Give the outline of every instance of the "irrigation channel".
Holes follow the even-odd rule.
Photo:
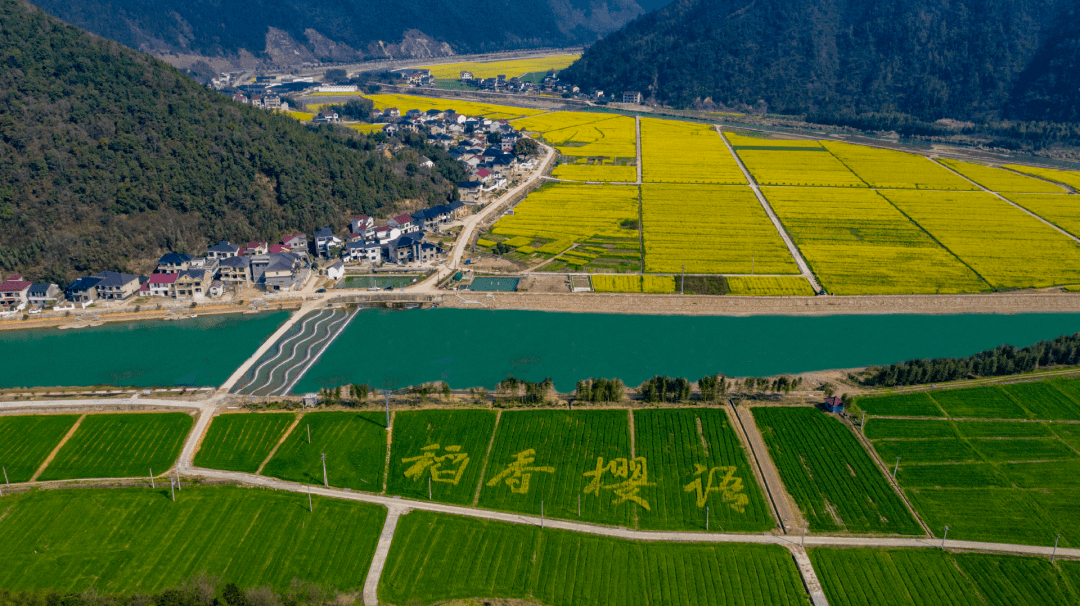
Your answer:
[[[339,308],[310,312],[293,325],[252,367],[237,383],[232,393],[259,396],[281,395],[289,392],[357,314],[358,310],[351,311]]]

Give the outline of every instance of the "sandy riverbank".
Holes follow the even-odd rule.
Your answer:
[[[61,315],[31,316],[24,321],[21,315],[17,318],[0,322],[0,331],[49,328],[68,328],[75,329],[115,322],[158,320],[180,320],[196,316],[202,316],[243,313],[260,313],[268,311],[293,310],[300,308],[301,301],[295,300],[261,307],[254,312],[249,304],[237,305],[210,305],[179,309],[173,308],[143,310],[138,312],[92,308],[71,312],[70,316]]]

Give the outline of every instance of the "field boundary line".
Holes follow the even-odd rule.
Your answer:
[[[1066,191],[1066,194],[1047,194],[1050,195],[1064,195],[1080,193],[1077,189],[1069,185],[1055,181],[1049,178],[1038,175],[1025,173],[1007,167],[1003,165],[999,165],[997,168],[1010,172],[1017,175],[1036,179],[1044,181],[1062,188]]]
[[[635,116],[636,133],[637,177],[636,185],[640,186],[643,184],[642,147],[641,124],[641,118],[639,114]]]
[[[788,249],[790,254],[800,270],[802,276],[809,281],[817,294],[822,293],[823,289],[807,262],[762,192],[759,185],[731,145],[723,135],[721,129],[718,125],[713,125],[713,129],[739,167],[753,192]]]
[[[367,606],[375,606],[379,605],[378,596],[378,587],[399,519],[404,514],[409,513],[409,508],[388,506],[386,518],[365,581],[363,591],[363,603]]]
[[[388,479],[390,472],[392,449],[392,438],[393,434],[392,429],[396,415],[396,411],[391,411],[389,419],[389,426],[386,431],[387,435],[386,440],[387,444],[384,468],[384,478],[382,486],[382,493],[387,495],[388,485]]]
[[[860,431],[857,431],[852,423],[848,422],[843,423],[856,437],[856,438],[867,452],[896,494],[898,495],[914,518],[920,525],[929,538],[934,536],[934,534],[926,523],[914,508],[912,504],[903,490],[889,472],[884,462],[878,455],[874,449],[870,440],[863,435]]]
[[[636,459],[636,446],[635,433],[634,410],[631,408],[627,410],[631,460]],[[635,530],[639,529],[639,513],[638,506],[635,502],[632,508],[633,514],[633,521]]]
[[[261,475],[265,467],[299,424],[304,416],[305,412],[298,412],[294,421],[286,430],[256,471],[254,475]]]
[[[501,418],[502,410],[496,410],[496,420],[482,466],[480,476],[472,504],[475,507],[478,503],[483,485],[487,467],[490,461],[490,457]]]
[[[53,460],[60,450],[72,436],[89,413],[83,413],[76,421],[61,440],[51,452],[35,472],[28,482],[35,482]]]
[[[1044,218],[1009,200],[999,193],[989,189],[960,173],[946,164],[935,159],[936,163],[971,183],[977,187],[982,191],[990,194],[1013,207],[1034,218],[1080,245],[1080,239]]]
[[[775,465],[768,453],[768,449],[752,415],[750,421],[756,435],[752,436],[738,409],[729,397],[728,402],[735,418],[747,442],[747,449],[756,466],[762,485],[772,506],[777,525],[785,535],[789,534],[788,524],[784,522],[785,518],[791,524],[803,528],[804,519],[801,512],[790,497]],[[764,452],[758,455],[755,442],[759,443]],[[765,468],[770,470],[770,474],[766,474]],[[771,474],[773,481],[769,480]]]

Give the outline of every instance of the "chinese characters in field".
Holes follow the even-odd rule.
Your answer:
[[[440,444],[432,444],[421,449],[423,453],[419,456],[401,459],[403,463],[413,463],[403,474],[413,480],[420,480],[426,473],[430,473],[431,481],[458,485],[470,460],[468,454],[461,452],[461,446],[448,446],[443,449],[443,454],[439,454]]]
[[[640,495],[641,487],[654,486],[648,482],[647,460],[643,457],[637,457],[632,459],[622,458],[612,459],[605,464],[603,457],[598,457],[595,469],[584,473],[584,477],[589,477],[592,481],[584,488],[584,493],[599,496],[601,490],[611,490],[616,497],[612,503],[616,505],[629,501],[633,501],[647,510],[651,510],[649,502]],[[604,479],[609,473],[612,479],[605,483]]]
[[[510,488],[513,493],[522,494],[528,494],[532,473],[554,473],[555,468],[551,466],[533,466],[536,454],[534,449],[529,449],[516,454],[514,460],[501,472],[494,477],[486,484],[489,488],[503,482]]]
[[[696,505],[701,508],[705,506],[710,494],[715,493],[719,494],[724,502],[740,513],[744,513],[749,500],[748,496],[743,492],[744,488],[742,479],[734,476],[737,468],[733,466],[719,466],[710,468],[700,464],[695,464],[695,479],[683,487],[684,492],[696,492]]]

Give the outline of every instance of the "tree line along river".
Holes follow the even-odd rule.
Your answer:
[[[429,381],[446,380],[453,388],[492,387],[508,375],[531,381],[551,377],[560,391],[571,391],[578,380],[591,377],[619,378],[633,386],[658,373],[695,379],[718,371],[729,376],[760,376],[891,363],[917,357],[963,356],[1006,343],[1021,346],[1080,330],[1080,314],[972,315],[761,316],[749,317],[622,315],[443,309],[399,311],[367,310],[358,314],[294,388],[296,394],[348,383],[366,383],[376,388],[397,388]],[[0,366],[0,388],[55,386],[218,386],[287,319],[287,311],[257,315],[212,316],[172,322],[151,321],[109,324],[89,329],[10,331],[0,333],[0,346],[6,354]]]

